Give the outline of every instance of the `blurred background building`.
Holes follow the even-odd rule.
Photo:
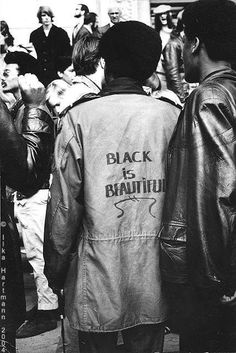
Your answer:
[[[55,16],[54,21],[55,25],[62,27],[68,32],[70,39],[71,37],[72,30],[75,24],[74,11],[76,3],[83,3],[87,5],[90,10],[98,14],[99,18],[99,25],[102,26],[109,22],[107,11],[112,4],[121,7],[123,20],[138,20],[150,25],[154,26],[154,8],[161,4],[167,4],[173,6],[173,16],[188,3],[193,0],[188,0],[177,1],[169,0],[164,1],[156,0],[84,0],[80,1],[70,0],[16,0],[0,0],[0,6],[1,20],[5,20],[8,24],[11,32],[15,39],[15,44],[23,44],[29,42],[29,35],[39,24],[36,14],[39,6],[46,5],[51,7]]]

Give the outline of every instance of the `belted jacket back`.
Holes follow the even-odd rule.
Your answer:
[[[166,320],[166,307],[162,292],[159,268],[159,245],[158,234],[160,229],[165,186],[165,159],[168,143],[178,117],[179,109],[166,102],[159,101],[147,96],[142,89],[132,80],[123,78],[112,81],[101,97],[74,107],[62,118],[62,127],[56,141],[55,150],[55,165],[51,190],[51,198],[48,209],[44,249],[46,266],[45,272],[52,287],[62,287],[66,276],[65,288],[66,312],[72,327],[84,331],[102,332],[119,330],[141,324],[159,323]]]

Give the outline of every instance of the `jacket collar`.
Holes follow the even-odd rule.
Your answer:
[[[221,76],[230,75],[230,76],[235,78],[236,76],[236,72],[231,69],[226,67],[226,68],[214,71],[209,74],[204,78],[202,82],[205,82],[207,80],[213,79],[213,78]]]
[[[100,95],[103,96],[111,95],[116,94],[137,94],[146,95],[146,94],[142,87],[137,81],[131,78],[125,77],[121,77],[116,79],[115,79],[110,82],[101,90]]]

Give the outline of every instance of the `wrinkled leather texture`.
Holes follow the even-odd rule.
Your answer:
[[[37,188],[40,188],[45,179],[45,174],[48,177],[50,158],[53,145],[53,122],[43,107],[39,109],[22,109],[23,133],[23,137],[17,132],[11,115],[4,102],[0,99],[0,143],[1,147],[0,151],[1,179],[1,205],[0,209],[1,213],[1,270],[7,269],[5,275],[2,271],[1,280],[1,289],[5,283],[6,293],[2,291],[1,293],[2,302],[6,304],[6,319],[1,315],[0,321],[1,327],[5,327],[7,332],[14,332],[23,322],[25,318],[25,300],[22,267],[20,253],[20,244],[19,237],[13,217],[12,213],[6,200],[5,187],[6,184],[26,194],[30,194],[35,192]],[[15,106],[15,114],[23,106],[19,104]],[[2,296],[6,294],[6,299]]]
[[[170,38],[165,47],[163,51],[163,67],[165,71],[167,84],[167,88],[177,94],[183,104],[188,95],[187,84],[184,80],[184,76],[183,53],[183,41],[181,37],[177,32],[173,31],[171,34]]]
[[[179,118],[177,126],[171,140],[168,151],[168,180],[163,219],[163,227],[160,235],[161,241],[161,266],[164,279],[171,282],[184,283],[190,281],[199,286],[215,286],[228,293],[232,293],[236,288],[236,73],[229,69],[213,72],[192,92]]]
[[[43,186],[45,180],[48,180],[51,166],[51,157],[53,149],[54,137],[54,127],[53,122],[48,112],[45,107],[37,108],[20,107],[21,136],[17,131],[11,116],[7,108],[2,101],[0,102],[1,118],[0,132],[1,154],[2,171],[5,183],[14,189],[21,192],[27,196],[33,195],[37,190]]]
[[[141,324],[163,322],[166,318],[166,307],[162,292],[159,265],[159,246],[158,233],[160,229],[165,187],[165,157],[169,140],[178,117],[179,109],[169,104],[147,96],[139,85],[132,80],[121,78],[113,81],[101,93],[101,97],[75,106],[63,117],[61,130],[56,139],[54,156],[55,160],[52,185],[50,189],[51,195],[46,220],[44,249],[45,265],[45,273],[51,287],[65,286],[66,312],[72,327],[85,331],[103,332],[119,330]],[[157,191],[149,190],[131,191],[132,183],[141,180],[145,185],[145,179],[158,179]],[[119,162],[114,160],[114,156],[108,154],[119,152]],[[119,185],[115,196],[115,185]],[[123,162],[125,151],[127,160]]]

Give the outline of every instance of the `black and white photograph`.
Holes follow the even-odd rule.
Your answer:
[[[236,0],[69,0],[0,0],[0,279],[0,353],[236,353]]]

